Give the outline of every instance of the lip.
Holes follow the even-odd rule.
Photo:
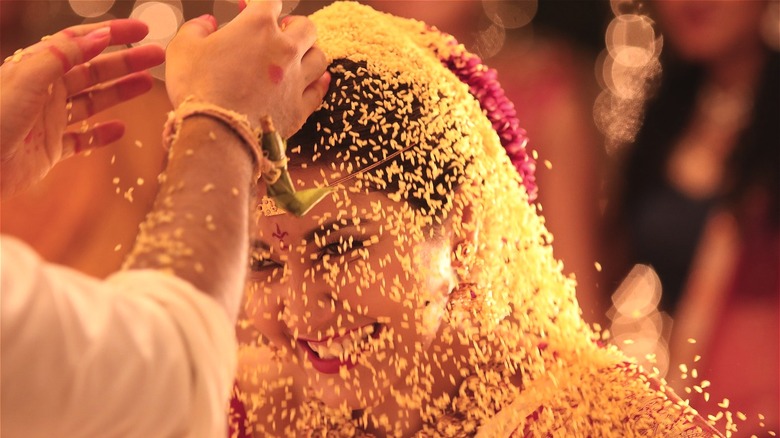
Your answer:
[[[326,359],[320,358],[318,354],[308,345],[308,341],[315,342],[322,342],[330,339],[339,340],[349,336],[349,334],[365,327],[373,325],[376,330],[369,336],[376,338],[384,326],[378,323],[371,323],[350,330],[338,337],[330,337],[318,340],[302,338],[298,338],[297,342],[301,348],[305,353],[315,369],[324,374],[334,374],[338,373],[341,367],[346,367],[347,371],[355,367],[356,363],[351,359],[342,360],[338,357],[330,359]]]

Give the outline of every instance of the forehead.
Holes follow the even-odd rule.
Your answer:
[[[266,186],[262,182],[258,184],[258,192],[256,214],[256,221],[260,230],[274,230],[277,225],[295,230],[306,231],[319,227],[324,224],[343,219],[348,220],[357,218],[374,222],[388,222],[387,217],[408,209],[403,206],[408,203],[402,201],[394,201],[380,191],[363,189],[363,184],[355,179],[351,179],[335,186],[335,190],[316,205],[304,217],[299,217],[281,210],[282,214],[274,214],[264,207],[271,201],[266,196]],[[290,175],[296,190],[305,189],[330,185],[332,180],[341,178],[341,173],[331,171],[328,167],[319,165],[304,167],[289,167]]]

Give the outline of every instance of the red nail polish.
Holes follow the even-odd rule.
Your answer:
[[[287,15],[281,20],[280,25],[282,27],[286,27],[295,17],[291,15]]]
[[[205,14],[199,17],[199,19],[202,19],[208,21],[212,26],[215,31],[218,27],[218,25],[216,20],[214,16],[210,14]]]

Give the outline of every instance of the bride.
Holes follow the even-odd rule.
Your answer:
[[[449,36],[416,21],[383,14],[353,2],[331,4],[311,17],[318,27],[319,45],[331,61],[332,84],[323,105],[288,143],[288,170],[294,184],[302,188],[329,187],[332,193],[301,218],[285,212],[263,196],[251,260],[252,273],[239,330],[242,351],[230,418],[232,436],[659,436],[721,436],[669,390],[599,338],[581,319],[573,280],[564,276],[551,248],[552,237],[535,207],[534,163],[525,150],[525,134],[518,126],[513,109],[491,71]]]

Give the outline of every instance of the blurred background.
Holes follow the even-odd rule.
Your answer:
[[[605,330],[604,336],[647,367],[654,368],[707,417],[724,425],[729,414],[740,421],[740,433],[763,435],[778,428],[780,401],[780,240],[778,212],[780,133],[778,50],[780,46],[780,8],[777,0],[380,0],[364,2],[380,10],[425,21],[452,35],[495,70],[529,137],[537,162],[538,208],[555,238],[554,247],[566,273],[575,277],[584,319]],[[163,66],[151,71],[159,79],[151,93],[111,109],[94,120],[123,118],[128,128],[122,141],[64,162],[35,188],[2,204],[0,230],[26,240],[47,259],[101,277],[117,270],[133,243],[137,228],[153,200],[164,158],[160,138],[169,105],[163,82]],[[167,44],[183,21],[209,13],[223,26],[238,13],[237,0],[21,0],[0,0],[0,51],[3,57],[69,25],[135,16],[148,24],[151,32],[141,44]],[[307,15],[331,1],[284,1],[284,13]]]

